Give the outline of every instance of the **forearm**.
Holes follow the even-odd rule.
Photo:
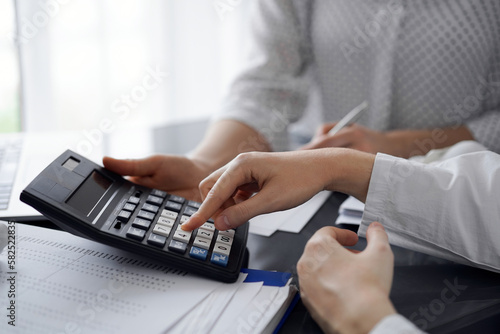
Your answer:
[[[210,125],[202,141],[190,155],[190,157],[200,162],[206,167],[208,172],[214,171],[230,161],[240,153],[254,151],[270,151],[270,146],[266,140],[254,129],[238,121],[232,120],[220,120]]]
[[[386,132],[387,136],[393,144],[392,147],[391,152],[382,152],[389,154],[405,158],[418,155],[424,155],[431,150],[451,146],[461,141],[468,140],[475,140],[469,129],[465,126],[458,126],[460,127],[438,128],[430,130],[397,130]]]

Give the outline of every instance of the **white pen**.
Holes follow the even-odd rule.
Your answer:
[[[356,122],[363,114],[363,112],[367,110],[368,106],[368,104],[366,100],[359,105],[353,109],[336,124],[328,133],[330,135],[334,135],[339,131],[345,127],[346,127]]]

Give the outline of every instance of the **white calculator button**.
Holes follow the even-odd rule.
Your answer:
[[[218,242],[226,244],[230,246],[232,245],[233,240],[234,239],[228,236],[219,234],[217,237],[216,242]]]
[[[191,236],[191,232],[190,231],[188,232],[178,229],[174,232],[173,239],[179,241],[187,243],[189,242]]]
[[[159,224],[172,228],[175,222],[175,220],[173,219],[160,216],[157,222],[157,224]]]
[[[210,223],[206,223],[208,222],[205,223],[198,228],[203,229],[209,231],[214,232],[215,230],[214,224]]]
[[[211,241],[211,240],[197,236],[198,237],[195,237],[193,244],[194,246],[205,249],[209,249]]]
[[[171,231],[171,228],[160,224],[156,224],[153,230],[154,233],[167,237],[168,237]]]
[[[182,215],[180,219],[180,223],[181,225],[185,223],[190,217],[185,215]]]
[[[217,242],[214,247],[213,252],[216,253],[230,256],[229,255],[231,247],[229,245],[222,243]]]
[[[223,235],[228,236],[232,238],[234,238],[235,232],[234,228],[229,230],[225,231],[219,231],[219,235]]]
[[[202,229],[199,229],[197,235],[198,236],[206,238],[210,240],[213,238],[214,233],[210,231]]]
[[[178,215],[179,214],[173,211],[167,210],[163,210],[161,214],[161,216],[168,218],[174,219],[174,221],[177,217]]]

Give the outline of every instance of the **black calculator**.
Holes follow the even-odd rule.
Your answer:
[[[161,190],[148,188],[135,184],[76,153],[67,150],[42,171],[21,193],[20,199],[33,207],[63,230],[96,241],[154,259],[173,267],[224,282],[233,282],[237,280],[241,268],[248,259],[246,248],[248,232],[248,223],[226,231],[219,231],[214,228],[213,220],[209,220],[192,232],[183,231],[180,227],[192,214],[198,210],[200,204]]]

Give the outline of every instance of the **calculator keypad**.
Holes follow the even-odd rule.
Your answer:
[[[227,266],[235,233],[234,229],[226,231],[217,231],[212,220],[206,222],[195,231],[182,231],[181,226],[200,208],[200,203],[187,200],[179,196],[169,194],[163,191],[153,189],[141,204],[141,193],[139,192],[129,197],[116,216],[116,221],[125,225],[125,236],[130,239],[145,243],[163,250],[178,253],[200,261],[207,262],[223,267]]]

